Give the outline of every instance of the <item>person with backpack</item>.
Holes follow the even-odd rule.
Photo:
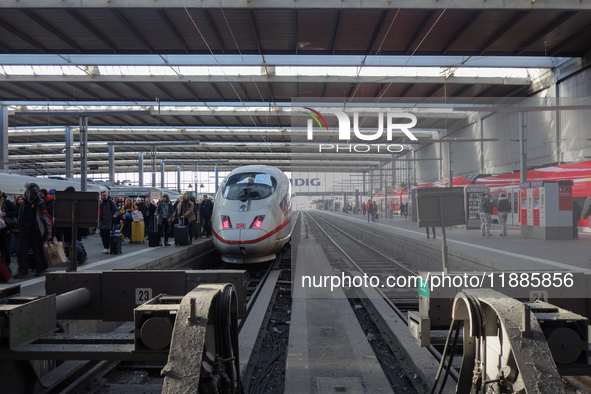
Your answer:
[[[573,200],[572,206],[573,224],[573,239],[578,239],[578,222],[581,218],[583,210],[583,208],[577,201]]]
[[[376,221],[375,220],[374,213],[374,205],[372,201],[370,200],[369,200],[366,206],[366,209],[368,217],[368,223],[369,223],[371,217],[372,222]]]
[[[507,236],[507,220],[508,216],[511,211],[510,203],[505,193],[501,193],[499,196],[499,201],[497,206],[497,210],[499,218],[499,221],[501,225],[501,232],[500,236]]]

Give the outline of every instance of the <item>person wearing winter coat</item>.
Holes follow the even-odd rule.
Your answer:
[[[129,197],[125,199],[125,202],[119,213],[122,217],[123,224],[122,233],[126,237],[131,238],[131,228],[133,221],[131,213],[137,209],[136,205],[133,202]]]
[[[109,196],[107,191],[102,191],[99,212],[99,230],[102,242],[104,249],[101,253],[108,254],[110,251],[110,233],[113,226],[113,220],[118,217],[119,212],[115,203]]]
[[[482,200],[480,206],[481,231],[481,236],[490,236],[494,235],[490,232],[491,216],[493,212],[492,196],[488,193]]]
[[[499,201],[497,207],[497,212],[499,217],[499,221],[501,225],[501,232],[500,236],[507,236],[507,220],[508,216],[511,211],[510,203],[505,193],[501,193],[499,197]]]
[[[39,186],[35,183],[29,183],[25,185],[28,195],[21,205],[21,209],[18,224],[20,231],[18,253],[18,272],[14,278],[20,278],[26,276],[29,270],[28,259],[29,248],[33,250],[36,264],[35,266],[36,272],[35,276],[43,276],[45,269],[45,265],[43,249],[43,243],[51,238],[51,228],[45,205],[45,201],[39,195]]]
[[[199,211],[203,224],[203,229],[206,237],[210,237],[212,234],[211,222],[211,218],[213,211],[214,203],[206,197],[208,196],[204,194],[202,203],[200,205]]]
[[[17,211],[14,205],[11,201],[7,199],[5,194],[0,190],[0,204],[1,216],[5,221],[6,227],[0,230],[0,252],[2,259],[2,263],[4,263],[11,273],[10,267],[11,259],[10,255],[10,251],[11,231],[13,226],[9,226],[8,220],[13,220],[17,219],[18,215]]]
[[[163,194],[156,208],[155,215],[158,226],[161,232],[164,236],[164,246],[171,246],[168,242],[169,232],[169,225],[171,221],[173,214],[173,207],[168,194]]]
[[[175,213],[175,217],[179,219],[179,223],[187,225],[189,230],[189,234],[190,242],[192,242],[193,236],[193,223],[196,219],[194,211],[194,204],[189,198],[186,192],[182,197],[181,203],[178,204]]]

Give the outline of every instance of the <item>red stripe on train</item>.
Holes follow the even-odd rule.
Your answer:
[[[241,244],[254,244],[260,242],[265,239],[271,236],[281,230],[290,223],[290,217],[288,217],[283,223],[265,235],[256,239],[240,241],[223,239],[216,231],[212,229],[213,235],[221,242],[227,244],[234,244],[232,245]]]

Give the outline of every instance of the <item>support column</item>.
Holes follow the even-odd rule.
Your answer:
[[[484,141],[480,141],[480,173],[484,175]],[[484,140],[484,128],[483,130],[484,124],[482,116],[481,114],[480,117],[480,138]]]
[[[561,151],[560,147],[561,131],[561,111],[555,111],[556,117],[555,121],[556,125],[555,150],[555,155],[556,157],[555,162],[559,164],[561,163]],[[557,81],[555,84],[556,106],[560,106],[560,85]]]
[[[108,148],[108,156],[109,176],[109,181],[111,182],[115,182],[114,158],[115,146],[113,145],[109,145]]]
[[[526,141],[527,135],[527,112],[520,112],[521,125],[519,134],[520,150],[520,182],[527,182],[527,145]]]
[[[79,136],[80,148],[80,156],[81,178],[81,191],[87,191],[87,140],[88,132],[87,134],[88,126],[88,117],[82,116],[79,120],[80,132]]]
[[[364,172],[362,173],[363,179],[363,187],[362,192],[363,194],[362,193],[363,197],[366,193],[366,172]]]
[[[143,172],[143,152],[139,152],[138,155],[138,175],[139,185],[140,187],[144,185]]]
[[[181,166],[179,165],[177,165],[177,189],[180,193],[181,191]]]
[[[9,162],[8,139],[8,110],[6,106],[0,105],[0,170],[9,170]]]
[[[373,170],[370,169],[369,174],[369,185],[370,185],[369,189],[369,193],[368,193],[370,197],[371,198],[373,194]]]
[[[65,129],[65,174],[66,178],[74,178],[73,163],[73,130],[70,126],[66,126]]]
[[[219,184],[219,172],[218,167],[219,166],[215,165],[215,193],[216,195],[218,190]]]
[[[452,147],[453,145],[450,141],[448,144],[449,149],[448,153],[449,153],[448,161],[449,165],[449,187],[453,187],[453,171],[452,162],[453,164],[452,157],[453,151]]]
[[[161,184],[161,188],[165,188],[165,173],[164,160],[160,160],[160,168]]]
[[[151,167],[152,183],[152,187],[156,188],[156,149],[155,145],[151,145]]]

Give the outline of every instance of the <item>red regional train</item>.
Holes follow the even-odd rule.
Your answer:
[[[570,180],[574,182],[572,191],[574,200],[583,205],[585,201],[591,194],[591,161],[582,162],[527,170],[527,182]],[[497,201],[500,193],[506,193],[511,204],[512,211],[508,218],[508,225],[519,225],[519,194],[520,172],[511,173],[493,176],[480,174],[463,176],[454,178],[453,186],[480,185],[489,187],[493,200]],[[400,213],[400,204],[408,202],[408,192],[406,187],[388,191],[388,204],[395,213]],[[449,180],[443,180],[421,184],[412,188],[419,188],[446,187]],[[371,197],[383,208],[384,204],[384,192],[380,192]],[[579,220],[578,227],[590,228],[590,218]],[[498,222],[495,207],[492,219]]]

